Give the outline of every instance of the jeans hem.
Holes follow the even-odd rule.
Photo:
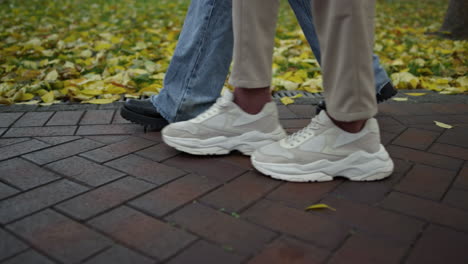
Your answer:
[[[155,101],[157,96],[152,95],[150,100],[155,108],[164,119],[170,123],[173,123],[175,119],[176,118],[169,118],[170,115],[168,114],[163,110],[158,105]]]

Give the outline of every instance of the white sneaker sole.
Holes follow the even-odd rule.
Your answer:
[[[234,150],[237,150],[246,155],[250,156],[256,149],[280,140],[286,137],[286,133],[280,126],[276,130],[271,133],[264,133],[257,131],[253,131],[234,137],[228,137],[222,136],[206,139],[182,138],[174,137],[170,137],[163,134],[162,137],[163,141],[168,145],[180,151],[195,155],[224,155],[229,153]]]
[[[260,162],[255,159],[255,154],[251,158],[252,163],[255,168],[262,173],[276,179],[294,182],[319,182],[330,181],[339,176],[344,177],[352,181],[371,181],[380,180],[388,177],[393,173],[394,165],[385,148],[381,145],[380,150],[376,153],[369,153],[361,151],[356,152],[341,160],[337,161],[320,160],[309,164],[297,164],[293,163],[287,164],[279,164]]]

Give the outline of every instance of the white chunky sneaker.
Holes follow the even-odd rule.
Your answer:
[[[253,115],[246,113],[233,103],[233,94],[227,91],[221,96],[214,105],[206,111],[195,118],[190,120],[171,124],[165,127],[162,131],[162,137],[165,143],[181,151],[196,155],[216,155],[227,154],[233,150],[237,150],[246,155],[250,155],[255,149],[272,143],[286,137],[286,134],[279,122],[277,107],[273,101],[266,104],[260,113]]]
[[[355,134],[344,131],[336,126],[328,116],[325,111],[321,111],[307,127],[284,139],[258,149],[251,156],[252,164],[258,171],[277,179],[296,182],[323,181],[330,181],[337,176],[345,177],[353,181],[370,181],[383,179],[391,175],[394,165],[383,145],[380,144],[380,134],[377,120],[373,118],[367,121],[362,131]]]

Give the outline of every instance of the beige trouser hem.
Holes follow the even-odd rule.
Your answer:
[[[314,0],[311,5],[322,54],[322,69],[325,100],[327,104],[327,113],[333,118],[340,121],[352,121],[369,119],[377,113],[377,104],[375,95],[374,78],[372,63],[372,53],[374,41],[374,26],[375,0]],[[279,0],[233,0],[234,52],[234,64],[229,83],[237,87],[251,88],[266,87],[271,85],[272,69],[272,58],[277,15],[279,6]]]

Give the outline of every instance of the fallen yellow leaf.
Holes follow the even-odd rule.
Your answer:
[[[54,96],[54,92],[52,91],[51,91],[41,96],[42,101],[47,104],[53,102],[55,98]]]
[[[450,129],[454,127],[452,126],[441,122],[435,121],[433,122],[438,126],[442,128]]]
[[[114,102],[116,100],[114,99],[93,99],[88,101],[84,101],[81,103],[97,104],[109,104]]]
[[[327,209],[334,211],[336,211],[336,209],[331,207],[326,204],[325,204],[321,203],[323,204],[318,204],[312,205],[308,207],[305,209],[306,211],[310,210]]]
[[[422,96],[427,94],[425,93],[405,93],[406,95],[413,96]]]
[[[294,103],[294,100],[292,100],[303,96],[302,94],[298,94],[296,95],[291,97],[285,96],[280,99],[281,101],[284,105],[288,105]]]

